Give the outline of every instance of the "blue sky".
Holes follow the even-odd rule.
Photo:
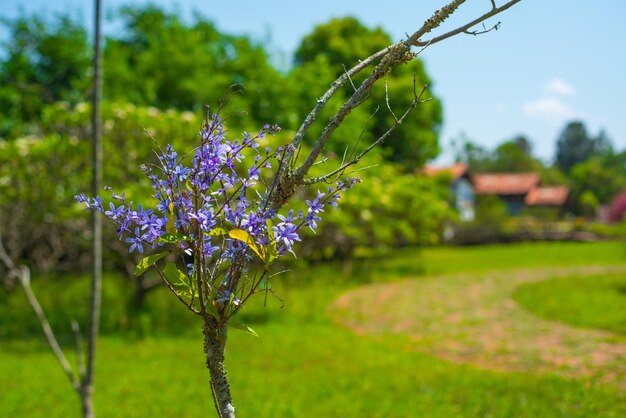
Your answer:
[[[626,20],[626,0],[579,1],[565,0],[522,0],[519,4],[493,19],[491,23],[502,22],[500,30],[476,37],[463,35],[429,47],[421,55],[434,82],[432,90],[444,103],[444,124],[441,141],[444,152],[438,161],[444,163],[452,160],[451,140],[461,134],[487,147],[491,147],[518,134],[524,134],[533,142],[535,153],[545,161],[552,161],[556,138],[568,120],[583,119],[592,135],[604,128],[618,150],[626,149]],[[151,2],[190,17],[194,10],[213,20],[222,31],[250,35],[256,39],[268,42],[277,62],[286,63],[304,35],[310,33],[315,25],[336,17],[352,15],[368,26],[380,26],[396,40],[417,29],[430,14],[446,2],[436,0],[414,1],[387,0],[383,2],[362,0],[301,2],[268,0],[264,1],[155,0]],[[0,3],[0,17],[16,17],[21,11],[51,13],[58,11],[68,11],[84,18],[89,26],[92,19],[92,0],[5,0]],[[442,31],[480,15],[490,7],[489,0],[468,0]],[[127,0],[101,0],[108,15],[120,5],[132,3]],[[116,28],[106,23],[105,32],[112,33]],[[149,1],[135,0],[135,4],[145,4]]]

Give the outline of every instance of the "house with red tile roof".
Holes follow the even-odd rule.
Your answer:
[[[565,186],[550,186],[542,187],[539,174],[533,172],[511,173],[469,173],[468,168],[465,164],[455,164],[448,167],[437,167],[427,166],[423,169],[425,174],[431,176],[449,173],[452,177],[452,188],[455,199],[455,204],[462,220],[472,220],[474,216],[474,206],[475,196],[486,195],[497,195],[507,206],[507,210],[510,215],[520,215],[526,207],[552,208],[557,209],[561,208],[566,204],[569,194],[569,189]],[[471,213],[471,217],[463,216],[463,211],[467,214]],[[461,182],[464,178],[466,182]]]
[[[507,212],[511,215],[520,215],[524,210],[526,196],[533,190],[539,187],[540,181],[539,175],[535,173],[478,173],[471,176],[472,182],[474,186],[474,190],[477,195],[496,195],[507,205]]]
[[[569,188],[565,186],[548,186],[544,187],[538,187],[533,189],[526,195],[525,202],[526,206],[560,207],[565,205],[569,196]]]

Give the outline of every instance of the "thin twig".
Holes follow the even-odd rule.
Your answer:
[[[338,168],[324,175],[313,178],[305,179],[303,180],[303,184],[308,185],[314,184],[325,181],[337,175],[341,175],[347,168],[357,163],[367,154],[373,149],[385,141],[405,119],[408,115],[417,105],[431,100],[432,98],[421,100],[423,94],[427,89],[426,84],[419,95],[414,91],[415,99],[410,105],[404,113],[388,130],[357,156],[348,162],[343,164]]]
[[[1,235],[0,236],[0,259],[5,265],[9,271],[9,275],[19,280],[31,307],[37,316],[47,341],[50,347],[74,389],[80,393],[81,388],[81,384],[79,379],[76,375],[59,344],[54,333],[40,304],[30,285],[30,270],[25,266],[16,266],[7,253],[3,245]]]
[[[501,25],[501,22],[497,22],[496,24],[489,28],[487,28],[484,24],[484,22],[482,25],[483,29],[479,31],[471,31],[467,30],[462,33],[464,33],[470,35],[475,36],[483,34],[490,32],[494,30],[498,30]]]
[[[218,414],[218,418],[222,418],[222,415],[221,410],[218,405],[219,405],[216,392],[214,387],[214,383],[212,379],[210,379],[210,385],[215,408]]]
[[[172,283],[166,278],[164,274],[159,268],[156,264],[153,264],[152,268],[154,268],[170,290],[190,311],[200,316],[202,316],[201,312],[197,310],[197,309],[178,294],[174,288]]]
[[[72,330],[75,336],[75,340],[77,363],[77,368],[78,374],[82,380],[86,374],[85,361],[85,356],[83,340],[79,324],[76,320],[71,320],[71,326]]]
[[[387,107],[394,119],[396,123],[398,123],[398,119],[392,109],[390,105],[389,99],[388,88],[388,84],[386,80],[385,83],[385,98]]]
[[[357,89],[348,72],[347,68],[346,68],[345,64],[342,64],[342,66],[344,70],[344,72],[348,78],[352,87],[355,92]]]

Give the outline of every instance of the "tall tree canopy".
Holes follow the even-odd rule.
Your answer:
[[[597,137],[591,137],[588,133],[584,124],[582,121],[572,121],[567,124],[557,140],[557,148],[555,160],[556,165],[561,168],[564,172],[569,172],[574,165],[587,161],[590,157],[604,153],[611,150],[611,145],[609,140],[605,133],[601,132]]]
[[[494,150],[490,151],[464,138],[461,139],[462,142],[456,156],[457,161],[466,163],[473,172],[525,172],[541,170],[542,165],[532,154],[532,143],[524,136],[520,135],[498,145]]]

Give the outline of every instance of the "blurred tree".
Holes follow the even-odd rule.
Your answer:
[[[605,153],[611,150],[611,143],[605,132],[601,131],[598,137],[594,138],[589,135],[582,121],[573,121],[568,123],[560,135],[557,141],[557,150],[555,159],[556,165],[560,167],[565,173],[569,172],[574,165],[585,161],[595,155]]]
[[[315,28],[313,32],[305,37],[296,52],[294,74],[298,74],[310,64],[325,60],[331,70],[318,82],[330,83],[339,75],[369,55],[382,49],[391,43],[390,37],[381,28],[371,29],[364,26],[355,18],[347,17],[332,20]],[[408,168],[420,167],[427,159],[435,157],[439,153],[438,139],[442,118],[441,103],[436,97],[431,102],[420,105],[383,145],[389,159],[401,163]],[[397,116],[401,115],[413,99],[413,78],[414,76],[418,95],[424,85],[432,85],[421,60],[416,59],[401,67],[396,67],[387,79],[389,105]],[[370,94],[369,101],[363,107],[365,112],[373,116],[367,128],[371,136],[379,137],[394,123],[394,117],[387,107],[385,86],[381,84],[374,87]],[[345,95],[351,94],[352,86],[346,86]],[[354,82],[362,81],[357,77]]]
[[[86,30],[79,22],[68,15],[56,15],[48,20],[38,15],[30,17],[22,16],[12,20],[4,18],[1,22],[9,31],[8,40],[1,45],[5,51],[5,56],[0,62],[0,137],[13,137],[34,132],[40,119],[43,105],[60,101],[77,102],[85,99],[89,92],[91,56]]]
[[[299,66],[292,69],[288,77],[288,86],[285,92],[286,96],[292,98],[291,105],[286,111],[284,127],[290,129],[297,129],[303,119],[311,109],[311,104],[316,102],[318,92],[326,90],[331,81],[335,79],[334,69],[328,62],[328,58],[320,54],[312,61],[306,62]],[[369,111],[364,106],[353,110],[349,118],[338,128],[332,141],[328,145],[326,152],[332,156],[337,155],[341,156],[345,153],[349,154],[353,150],[360,151],[366,146],[370,144],[373,137],[371,130],[366,128],[371,127]],[[326,122],[336,113],[347,98],[351,91],[345,90],[337,92],[317,118],[318,123],[314,123],[306,134],[306,143],[311,144],[320,136]],[[372,152],[379,153],[382,151],[378,148]]]
[[[526,137],[520,135],[499,145],[494,151],[492,159],[492,171],[505,172],[520,172],[537,171],[541,165],[532,155],[532,145]]]
[[[584,212],[586,206],[588,206],[588,198],[582,199],[586,192],[592,193],[600,204],[608,204],[618,193],[626,188],[626,152],[618,154],[609,153],[602,155],[596,155],[591,157],[585,161],[577,164],[572,167],[569,174],[571,184],[572,194],[575,202],[579,203],[579,211]]]
[[[461,144],[457,148],[456,160],[467,164],[471,171],[478,172],[520,172],[543,171],[543,164],[532,156],[532,143],[524,136],[520,135],[510,140],[504,142],[498,145],[492,152],[464,137],[460,138]]]
[[[583,214],[587,219],[591,219],[595,215],[598,208],[600,204],[595,194],[590,190],[586,190],[580,194],[577,202],[580,206]]]
[[[119,36],[107,40],[104,59],[105,73],[105,98],[164,108],[174,107],[181,109],[197,110],[225,95],[231,86],[236,84],[244,86],[244,95],[233,97],[229,108],[248,112],[250,122],[276,122],[276,115],[281,113],[281,103],[289,102],[283,99],[283,76],[271,66],[267,53],[262,46],[243,36],[233,36],[220,33],[213,23],[197,14],[192,24],[184,24],[176,14],[168,13],[154,5],[123,7],[119,13],[124,29]]]
[[[489,167],[491,154],[486,148],[478,144],[471,139],[467,137],[465,133],[461,133],[458,138],[452,139],[452,147],[455,153],[455,161],[458,162],[465,163],[472,172],[480,172],[489,171]]]
[[[320,55],[326,57],[332,68],[335,76],[341,74],[344,66],[348,69],[357,64],[359,60],[367,57],[373,53],[388,46],[391,38],[380,28],[370,29],[362,25],[356,18],[350,17],[332,19],[327,23],[316,26],[311,34],[305,36],[295,54],[294,61],[296,66],[300,66],[305,63],[313,61]]]
[[[267,53],[261,45],[244,36],[232,36],[219,32],[211,22],[198,15],[190,25],[185,23],[176,15],[150,5],[122,7],[117,15],[122,27],[113,37],[107,38],[104,53],[104,99],[165,108],[200,110],[202,106],[234,92],[233,85],[240,85],[241,94],[234,94],[228,105],[227,113],[248,112],[246,120],[249,124],[284,123],[286,111],[292,101],[282,75],[271,64]],[[88,98],[91,79],[91,55],[86,30],[79,21],[67,13],[48,19],[36,15],[2,20],[9,31],[8,41],[3,45],[7,57],[0,61],[0,137],[13,137],[37,132],[44,106],[59,101],[67,101],[73,105]],[[233,125],[244,119],[233,116]]]

